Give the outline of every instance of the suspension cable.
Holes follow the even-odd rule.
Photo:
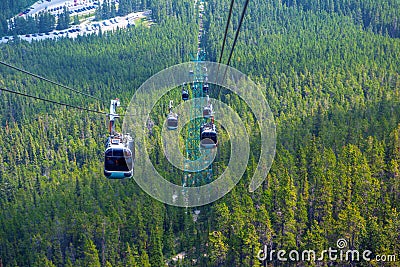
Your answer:
[[[78,109],[84,111],[91,112],[104,115],[111,115],[108,113],[100,111],[72,105],[65,103],[56,101],[35,96],[24,93],[6,88],[0,87],[0,93],[3,91],[22,96],[29,98],[32,98],[38,100],[64,106],[71,108]],[[122,114],[118,114],[119,117],[133,117],[144,116],[144,114],[133,114],[135,115],[126,114],[120,115]]]
[[[243,8],[241,16],[238,27],[236,31],[236,32],[233,44],[229,55],[228,62],[226,63],[227,67],[225,69],[224,75],[222,80],[226,80],[225,79],[227,73],[228,67],[230,63],[233,53],[234,49],[236,45],[237,41],[240,31],[245,15],[249,1],[250,0],[246,0],[245,4]]]
[[[36,96],[24,93],[17,91],[11,90],[6,88],[0,87],[0,92],[3,91],[18,95],[39,100],[50,103],[65,106],[71,108],[77,109],[89,112],[91,112],[104,115],[109,115],[108,113],[100,111],[72,105],[65,103],[52,100],[43,98]]]
[[[249,1],[250,0],[246,0],[241,16],[239,23],[238,28],[236,32],[234,40],[230,53],[227,64],[225,64],[229,66],[234,49],[237,41],[242,24],[244,19],[247,8]]]
[[[0,65],[1,64],[5,66],[21,72],[27,74],[31,76],[50,83],[54,85],[55,85],[59,86],[63,88],[79,94],[95,99],[101,102],[104,102],[101,99],[72,88],[64,85],[60,83],[56,82],[53,81],[46,78],[30,72],[2,61],[0,61]]]
[[[234,0],[231,0],[229,12],[226,25],[225,32],[223,40],[222,49],[220,54],[219,63],[221,63],[222,58],[224,51],[227,35],[229,27],[231,17],[234,4]]]

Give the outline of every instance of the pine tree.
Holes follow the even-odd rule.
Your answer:
[[[127,11],[128,9],[128,4],[127,0],[120,0],[119,3],[118,11],[117,12],[118,16],[124,16],[129,13]]]
[[[79,17],[76,15],[75,14],[73,24],[75,25],[79,25],[80,24]]]
[[[87,238],[85,241],[83,253],[84,253],[83,264],[84,266],[93,267],[100,267],[101,265],[99,259],[98,251],[95,246],[93,242],[90,238]]]
[[[53,30],[55,26],[55,18],[51,13],[47,12],[41,12],[38,17],[38,31],[42,33],[45,32],[49,32]]]
[[[326,232],[325,235],[327,238],[330,233],[331,226],[333,222],[332,214],[333,206],[332,202],[333,198],[333,181],[335,176],[334,172],[336,169],[336,157],[332,150],[326,149],[322,154],[322,158],[318,155],[315,156],[314,160],[311,164],[311,174],[314,178],[315,183],[313,207],[314,213],[312,220],[316,220]]]
[[[211,264],[214,266],[223,266],[224,263],[227,257],[227,252],[228,254],[229,247],[226,242],[227,242],[226,237],[219,231],[215,231],[211,233],[209,233],[209,252]]]
[[[115,17],[117,12],[116,9],[115,1],[111,1],[110,8],[110,18],[114,18]]]
[[[68,267],[73,267],[74,266],[69,258],[67,258],[66,261],[65,266]]]
[[[102,15],[103,13],[102,9],[102,5],[98,5],[98,6],[95,11],[95,20],[97,21],[102,20]],[[125,1],[123,0],[120,2]],[[120,16],[122,16],[121,13]]]
[[[350,249],[358,248],[361,242],[361,237],[365,234],[366,224],[365,219],[361,216],[359,208],[355,203],[350,203],[339,213],[338,217],[336,230],[338,235],[336,235],[337,239],[343,238],[347,240]]]
[[[38,256],[35,262],[34,267],[56,267],[56,265],[54,265],[52,261],[47,258],[47,257],[43,255],[44,256]]]
[[[242,243],[240,254],[241,259],[241,266],[245,266],[249,267],[254,266],[260,266],[259,262],[255,256],[259,250],[261,246],[259,242],[257,234],[254,225],[250,222],[248,222],[246,226],[242,230],[240,234],[241,235]]]
[[[137,254],[137,250],[135,253],[135,247],[133,251],[132,250],[128,242],[127,244],[126,255],[125,266],[128,267],[139,267],[139,266],[136,261],[138,256]]]
[[[67,29],[69,27],[70,21],[70,17],[68,8],[64,6],[63,11],[58,17],[58,20],[57,24],[56,29],[59,30]]]
[[[162,245],[162,236],[161,238],[162,233],[157,226],[150,232],[149,254],[149,261],[151,266],[158,267],[162,267],[165,265],[163,260]]]
[[[278,236],[279,242],[281,247],[287,249],[291,249],[296,247],[295,230],[296,232],[295,222],[295,218],[294,214],[295,210],[296,192],[294,186],[293,181],[286,171],[285,169],[281,177],[281,181],[280,190],[278,193],[278,197],[280,202],[280,210],[278,216],[280,222],[279,231],[280,232],[276,232]]]
[[[385,147],[383,143],[384,142],[380,142],[375,138],[377,137],[370,137],[372,136],[368,137],[366,141],[367,141],[365,152],[366,157],[371,171],[371,173],[374,177],[378,177],[378,178],[383,176],[385,168]]]
[[[110,9],[109,2],[108,0],[104,0],[102,4],[101,11],[101,19],[106,19],[110,18]]]
[[[139,258],[139,264],[140,262],[139,266],[144,267],[151,267],[151,265],[149,261],[149,257],[146,251],[144,250],[143,250]]]
[[[53,252],[52,261],[54,264],[54,265],[58,267],[63,266],[63,257],[61,249],[61,245],[59,240],[55,240],[53,243]]]
[[[325,237],[324,229],[322,229],[317,221],[313,221],[312,225],[311,225],[310,229],[308,229],[304,237],[304,245],[300,247],[303,250],[312,250],[320,252],[327,248],[328,247],[327,240]],[[328,260],[325,257],[324,261]]]
[[[163,232],[165,233],[163,237],[163,255],[165,255],[165,257],[169,257],[174,254],[175,254],[175,242],[175,238],[174,236],[172,222],[167,228],[167,230]]]
[[[274,233],[270,219],[270,216],[266,208],[262,205],[263,206],[259,206],[256,213],[256,217],[254,222],[255,226],[255,230],[256,230],[260,245],[269,245],[272,241],[272,237]]]
[[[213,206],[214,211],[214,215],[216,219],[216,229],[217,229],[223,233],[224,235],[228,235],[230,231],[231,225],[231,215],[228,206],[223,202],[217,204]]]

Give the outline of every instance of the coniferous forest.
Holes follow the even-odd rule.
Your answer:
[[[344,0],[335,1],[299,0],[252,0],[249,5],[233,55],[231,65],[247,75],[261,87],[274,115],[277,135],[276,153],[272,167],[264,183],[253,193],[248,192],[248,186],[257,163],[258,133],[257,123],[250,110],[238,96],[221,90],[212,95],[236,109],[248,129],[254,129],[250,142],[251,154],[245,175],[231,192],[214,203],[201,207],[197,220],[193,220],[193,209],[169,206],[151,198],[132,179],[108,180],[103,176],[104,144],[107,134],[107,116],[74,109],[0,91],[0,267],[29,266],[229,266],[400,266],[400,1]],[[190,55],[196,52],[199,19],[194,0],[147,0],[140,3],[151,10],[156,24],[150,27],[139,25],[131,28],[79,37],[27,42],[17,38],[0,46],[0,60],[92,95],[105,101],[100,102],[0,65],[0,88],[5,88],[73,105],[107,112],[110,99],[119,98],[124,109],[139,86],[154,74],[170,66],[190,60]],[[339,238],[347,240],[347,249],[372,252],[371,261],[330,259],[299,261],[282,261],[275,256],[272,261],[260,261],[256,256],[261,249],[292,251],[336,249]],[[228,0],[207,0],[203,18],[205,34],[201,44],[207,52],[207,61],[218,61],[230,4]],[[167,99],[163,99],[151,114],[154,125],[148,137],[152,161],[157,163],[157,169],[173,181],[180,182],[179,172],[172,170],[162,152],[161,129],[166,116]],[[8,30],[4,21],[34,1],[1,1],[0,17],[2,34]],[[232,46],[244,1],[236,1],[227,40],[227,47]],[[214,173],[220,173],[230,155],[228,149],[220,149],[218,156],[220,163]],[[389,262],[380,262],[378,256],[395,255],[395,259]],[[180,100],[180,89],[170,95],[177,104]],[[133,10],[135,1],[121,1]],[[221,142],[230,142],[222,130]],[[176,255],[184,256],[179,262],[171,260]]]

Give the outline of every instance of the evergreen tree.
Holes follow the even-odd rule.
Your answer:
[[[350,203],[339,213],[337,223],[337,231],[336,235],[337,239],[343,238],[347,240],[349,249],[353,249],[358,248],[361,242],[361,237],[365,234],[366,224],[365,219],[361,215],[359,209],[354,203]]]
[[[137,254],[137,250],[136,252],[134,248],[133,252],[128,242],[127,246],[126,255],[126,261],[125,266],[128,267],[139,267],[139,266],[136,261],[138,256]]]
[[[98,251],[97,250],[92,240],[88,238],[85,241],[85,242],[83,250],[84,254],[83,262],[83,266],[94,267],[100,267],[101,265],[99,259]]]
[[[140,262],[139,266],[146,267],[150,267],[151,265],[149,261],[149,257],[146,251],[144,250],[143,250],[139,258],[139,264]]]
[[[63,257],[61,249],[61,245],[59,240],[55,240],[53,243],[53,254],[51,259],[54,264],[54,265],[58,267],[63,266]]]
[[[51,13],[47,12],[41,12],[38,17],[38,31],[42,33],[45,32],[49,32],[53,30],[55,26],[55,18]]]
[[[211,233],[209,233],[209,251],[210,259],[212,266],[223,266],[226,259],[228,250],[229,250],[229,246],[226,243],[226,237],[219,231],[215,231]]]
[[[102,13],[103,15],[102,11],[103,13],[102,9],[102,5],[98,5],[95,11],[95,20],[97,21],[102,20]],[[121,14],[120,16],[122,16]]]
[[[54,265],[52,261],[47,258],[46,256],[41,256],[43,257],[38,257],[34,265],[36,267],[36,266],[39,267],[39,266],[42,267],[56,267],[56,265]]]
[[[345,238],[351,246],[360,250],[368,249],[381,255],[399,252],[399,135],[400,101],[398,65],[399,29],[395,11],[400,10],[395,2],[367,1],[266,1],[255,0],[251,4],[257,7],[243,25],[231,64],[254,79],[265,94],[274,113],[277,135],[277,156],[265,183],[255,193],[249,194],[247,187],[257,163],[257,152],[261,144],[257,122],[240,97],[216,88],[210,91],[238,111],[250,136],[251,155],[245,175],[235,188],[221,200],[204,208],[194,223],[192,211],[171,207],[166,208],[146,195],[133,180],[113,181],[101,178],[101,156],[104,151],[104,120],[97,115],[14,95],[0,90],[0,152],[0,248],[1,264],[5,266],[43,266],[48,265],[85,266],[85,243],[92,239],[93,255],[99,247],[94,265],[123,266],[135,259],[137,266],[150,266],[150,262],[167,262],[174,253],[173,248],[188,255],[181,265],[211,266],[211,244],[216,248],[213,263],[225,266],[250,266],[259,264],[254,258],[260,245],[266,244],[270,249],[334,248],[338,238]],[[123,103],[128,103],[132,93],[147,79],[164,68],[189,60],[189,54],[197,49],[196,39],[198,24],[193,1],[121,1],[119,13],[126,2],[126,12],[146,4],[157,20],[156,27],[137,27],[111,33],[28,43],[18,37],[1,46],[0,58],[30,71],[82,90],[102,99],[112,94],[117,95]],[[16,71],[1,69],[0,86],[66,103],[100,110],[98,103],[30,77]],[[204,14],[205,48],[208,60],[218,61],[229,4],[228,0],[208,0]],[[160,139],[166,112],[161,106],[168,101],[162,98],[152,111],[153,134],[145,144],[158,171],[169,180],[179,184],[183,176],[170,166],[164,156]],[[46,13],[33,18],[21,16],[10,22],[11,35],[24,34],[45,30],[47,23]],[[220,145],[213,171],[215,179],[224,169],[230,156],[228,135],[222,128],[219,133]],[[7,20],[34,2],[26,0],[0,0],[0,19],[4,27]],[[168,99],[181,100],[180,88],[171,90]],[[237,24],[237,19],[229,30],[228,43]],[[309,265],[332,265],[336,262],[310,263]],[[221,233],[219,240],[209,235],[215,231]],[[126,243],[130,245],[133,254],[141,255],[131,258]]]
[[[157,228],[159,227],[157,227],[152,230],[150,234],[149,253],[149,261],[151,266],[160,267],[164,266],[165,264],[164,263],[162,249],[162,236],[161,238],[162,232]]]
[[[106,1],[103,1],[102,6],[100,10],[101,10],[101,19],[106,19],[110,18],[110,5],[108,0],[104,0]]]
[[[128,0],[120,0],[119,3],[117,14],[119,16],[124,16],[129,13],[127,11],[128,9]]]
[[[79,17],[76,15],[75,14],[73,24],[75,25],[79,25],[80,24]]]
[[[64,6],[63,11],[60,15],[59,13],[56,29],[59,30],[63,30],[69,28],[70,21],[70,17],[68,8]]]
[[[110,8],[110,18],[112,18],[116,17],[116,13],[117,14],[115,1],[111,1]]]

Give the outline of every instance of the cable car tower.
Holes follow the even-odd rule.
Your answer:
[[[190,86],[192,103],[190,110],[190,121],[188,125],[186,142],[185,146],[186,154],[186,160],[184,164],[184,174],[182,184],[184,187],[204,185],[212,180],[212,164],[210,164],[211,152],[209,149],[201,149],[200,131],[203,124],[204,124],[211,118],[203,116],[203,108],[208,104],[204,99],[206,91],[208,94],[208,85],[207,83],[208,79],[207,70],[204,64],[205,55],[204,51],[199,50],[194,60],[193,58],[193,68],[189,73],[194,80]],[[203,153],[204,162],[208,167],[202,170],[195,171],[189,170],[188,165],[191,161],[199,159]],[[205,87],[207,90],[203,91]]]
[[[196,56],[192,58],[193,67],[188,71],[192,81],[188,89],[184,83],[182,91],[182,100],[187,101],[191,95],[192,104],[190,108],[190,120],[188,124],[185,147],[186,157],[184,164],[184,172],[182,180],[183,187],[191,187],[204,185],[212,181],[213,174],[212,163],[213,158],[211,149],[215,147],[201,145],[205,142],[203,131],[206,125],[213,125],[214,121],[213,117],[212,106],[209,100],[209,90],[207,69],[204,61],[206,56],[205,51],[200,47],[204,44],[203,36],[205,32],[203,28],[204,0],[199,0],[197,4],[199,8],[199,18],[198,47]],[[201,158],[203,161],[200,166],[207,166],[205,169],[195,170],[189,168],[191,162]],[[182,190],[187,202],[186,190]],[[196,218],[200,211],[195,210]],[[216,142],[216,131],[214,131],[214,139]]]

